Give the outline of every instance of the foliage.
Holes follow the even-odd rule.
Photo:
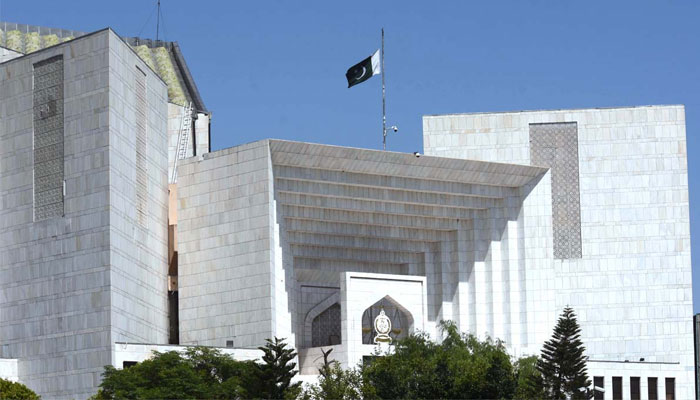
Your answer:
[[[38,32],[30,32],[25,35],[25,41],[26,45],[25,50],[26,53],[31,53],[36,51],[40,49],[41,48],[40,43],[40,37]]]
[[[99,392],[90,399],[96,400],[115,399],[169,399],[182,398],[205,399],[239,399],[243,398],[270,399],[294,399],[300,394],[300,383],[291,384],[291,380],[296,374],[296,364],[290,361],[296,357],[296,353],[285,344],[283,339],[274,338],[274,341],[268,340],[266,346],[259,348],[264,352],[263,363],[257,363],[253,361],[238,361],[216,349],[204,347],[190,347],[182,353],[174,351],[160,353],[155,351],[152,358],[127,368],[119,370],[111,366],[105,366]]]
[[[151,50],[145,45],[140,45],[135,47],[134,48],[134,49],[139,56],[149,67],[155,71],[156,71],[156,68],[153,59]]]
[[[537,368],[538,356],[531,356],[519,359],[514,366],[515,370],[516,388],[514,398],[520,400],[537,399],[541,399],[545,397],[545,394],[543,390],[542,375]]]
[[[365,384],[374,388],[376,396],[380,398],[486,398],[493,399],[512,398],[515,392],[516,382],[514,371],[510,358],[501,342],[489,339],[481,341],[471,335],[459,334],[455,323],[442,321],[441,326],[445,337],[441,344],[433,343],[426,334],[415,334],[397,342],[393,354],[383,357],[378,357],[369,365],[364,367],[362,373]]]
[[[291,383],[292,378],[297,374],[296,365],[292,360],[298,355],[292,348],[288,348],[284,340],[275,337],[274,340],[266,339],[266,345],[258,348],[265,354],[262,356],[263,363],[258,365],[253,381],[248,381],[246,396],[250,398],[277,399],[294,399],[301,393],[301,383]]]
[[[49,47],[55,45],[59,43],[59,39],[57,35],[55,34],[50,34],[48,35],[44,35],[43,38],[44,43],[44,47]]]
[[[319,370],[319,380],[317,385],[310,385],[306,387],[300,400],[323,400],[327,399],[352,400],[362,398],[368,399],[374,397],[370,395],[371,391],[369,387],[363,387],[363,379],[360,371],[356,369],[343,370],[337,361],[328,362],[328,356],[332,349],[324,353],[324,364]]]
[[[158,67],[158,72],[160,76],[166,83],[168,87],[168,91],[169,101],[175,104],[181,105],[185,105],[186,100],[185,95],[176,74],[170,55],[165,47],[158,47],[153,49]]]
[[[23,52],[23,46],[22,33],[18,30],[7,31],[5,41],[6,47],[14,51],[19,52]]]
[[[37,394],[28,388],[23,384],[3,379],[0,379],[0,400],[11,399],[16,400],[38,400],[41,398]]]
[[[241,397],[244,391],[243,382],[244,378],[253,374],[257,367],[253,361],[243,362],[234,360],[231,356],[221,353],[215,349],[200,347],[193,347],[186,350],[183,354],[173,351],[161,353],[156,351],[152,358],[125,369],[120,370],[106,365],[99,393],[92,397],[96,400],[111,399],[136,399],[193,398],[222,399],[236,399]]]
[[[536,365],[541,374],[546,395],[553,399],[569,398],[574,399],[588,399],[592,397],[592,392],[588,389],[591,383],[587,375],[585,349],[580,338],[581,329],[578,324],[573,309],[566,307],[558,321],[551,339],[544,344],[541,358]]]

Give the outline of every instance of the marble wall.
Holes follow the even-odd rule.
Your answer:
[[[136,67],[148,70],[128,46],[111,30],[102,30],[75,40],[0,64],[0,179],[0,313],[0,341],[3,358],[18,358],[18,379],[46,398],[86,398],[96,392],[104,366],[111,363],[111,346],[114,340],[162,341],[165,337],[166,188],[165,85],[153,75],[147,78],[149,109],[149,192],[148,203],[150,231],[142,234],[135,230],[134,158],[136,153],[134,141],[133,76]],[[34,142],[33,64],[57,56],[63,56],[63,158],[65,189],[63,214],[40,220],[34,219]],[[139,242],[148,247],[139,249]]]
[[[524,224],[525,239],[541,236],[543,241],[535,246],[526,246],[526,258],[537,252],[545,252],[541,264],[525,260],[525,273],[528,277],[527,296],[552,296],[534,316],[547,315],[552,322],[564,306],[571,305],[579,316],[584,341],[591,360],[623,361],[644,358],[646,362],[671,363],[666,369],[677,378],[677,398],[691,398],[694,394],[692,324],[692,306],[685,111],[683,106],[650,106],[644,107],[464,114],[426,116],[423,120],[425,153],[430,155],[523,164],[535,164],[531,150],[531,132],[535,124],[576,123],[578,131],[578,166],[579,170],[582,254],[581,259],[558,259],[552,248],[552,235],[545,239],[535,225]],[[525,351],[533,353],[539,352],[538,345],[551,334],[552,324],[542,320],[533,327],[541,332],[536,343]],[[536,206],[528,206],[527,201],[522,211],[526,214],[549,212]]]

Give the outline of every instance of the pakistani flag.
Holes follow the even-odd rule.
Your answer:
[[[378,75],[381,73],[380,62],[380,50],[377,50],[374,54],[348,69],[346,76],[348,83],[348,88],[365,81],[374,75]]]

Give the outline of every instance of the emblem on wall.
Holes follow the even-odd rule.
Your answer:
[[[388,334],[391,332],[391,321],[389,317],[385,313],[384,309],[382,308],[379,315],[375,318],[374,323],[374,327],[377,334],[374,339],[374,343],[391,343],[392,339]]]

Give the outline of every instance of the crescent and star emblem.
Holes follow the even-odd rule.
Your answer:
[[[356,75],[355,80],[360,80],[366,73],[366,69],[363,65],[361,68],[362,68],[361,72],[358,76],[357,73],[358,72],[360,72],[360,69],[356,70]]]

